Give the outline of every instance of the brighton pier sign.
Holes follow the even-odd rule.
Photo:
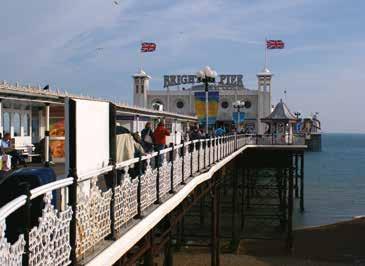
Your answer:
[[[164,88],[174,86],[185,84],[193,84],[198,83],[198,80],[196,75],[164,75]],[[219,78],[218,85],[221,87],[228,89],[230,88],[241,87],[243,88],[243,75],[223,75],[223,74],[218,76]]]

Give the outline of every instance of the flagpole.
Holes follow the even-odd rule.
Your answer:
[[[267,66],[267,38],[265,38],[265,64],[264,65],[266,70]]]
[[[140,71],[144,70],[143,69],[142,66],[143,56],[142,49],[142,45],[143,41],[141,40],[139,51],[140,55]]]

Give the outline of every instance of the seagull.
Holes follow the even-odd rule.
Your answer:
[[[119,5],[119,2],[118,1],[114,1],[112,2],[116,5]]]

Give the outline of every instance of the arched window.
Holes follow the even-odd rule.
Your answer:
[[[14,137],[21,136],[21,127],[20,114],[18,112],[14,112],[13,115],[13,121],[14,133]]]
[[[24,113],[26,114],[23,114],[22,120],[23,130],[24,136],[29,136],[30,134],[30,115],[28,113]]]
[[[6,133],[10,133],[10,113],[8,112],[4,112],[3,115],[3,131],[4,135]]]

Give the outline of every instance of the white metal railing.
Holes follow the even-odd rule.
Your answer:
[[[289,138],[285,136],[263,135],[229,135],[221,137],[201,139],[185,142],[144,156],[108,166],[96,171],[80,176],[76,179],[71,177],[60,180],[29,190],[0,209],[0,265],[67,265],[75,263],[94,250],[96,246],[107,237],[114,239],[121,237],[132,221],[142,216],[151,205],[165,201],[169,194],[176,191],[195,176],[208,170],[212,165],[225,158],[246,145],[304,145],[304,137],[295,135]],[[24,208],[25,218],[22,227],[22,233],[13,244],[9,243],[5,236],[7,218],[20,208]],[[29,220],[32,215],[30,207],[31,201],[43,195],[44,205],[38,224],[31,228]],[[100,175],[104,176],[106,185],[102,190],[97,182]]]

